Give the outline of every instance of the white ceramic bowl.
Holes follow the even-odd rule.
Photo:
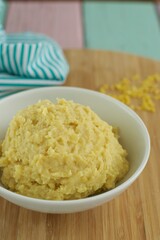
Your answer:
[[[74,101],[81,104],[90,106],[102,119],[114,126],[118,126],[120,130],[120,140],[122,144],[128,151],[128,157],[130,164],[130,170],[123,180],[117,185],[115,189],[109,191],[98,195],[78,200],[67,200],[63,201],[41,200],[23,196],[10,191],[6,189],[1,185],[0,188],[0,196],[11,202],[23,207],[26,208],[41,212],[56,213],[65,213],[78,212],[92,208],[109,201],[114,198],[130,186],[142,172],[148,160],[150,151],[150,140],[148,132],[143,122],[137,114],[125,105],[109,96],[93,91],[79,88],[69,87],[49,87],[45,88],[42,88],[30,90],[13,95],[3,99],[0,102],[0,139],[4,138],[8,125],[12,118],[17,112],[19,110],[42,99],[49,99],[55,102],[57,98],[63,98]]]

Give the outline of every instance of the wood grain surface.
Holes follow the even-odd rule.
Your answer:
[[[157,108],[156,113],[138,112],[144,121],[149,131],[151,139],[151,152],[149,161],[145,169],[141,175],[129,189],[112,201],[94,209],[80,213],[59,215],[49,214],[44,214],[24,209],[14,205],[0,198],[0,240],[90,240],[160,240],[160,161],[159,157],[160,147],[160,132],[159,127],[160,121],[160,104],[157,104]],[[155,73],[160,73],[160,62],[124,54],[101,51],[79,50],[69,50],[64,52],[71,66],[71,70],[66,85],[71,86],[76,86],[91,89],[98,90],[101,85],[105,83],[109,83],[118,81],[125,76],[129,77],[135,74],[139,74],[143,77]]]

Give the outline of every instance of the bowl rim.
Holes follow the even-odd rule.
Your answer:
[[[144,123],[143,121],[138,114],[126,105],[118,100],[108,95],[93,90],[77,87],[64,86],[56,87],[58,86],[53,86],[51,87],[45,87],[30,89],[28,89],[19,93],[19,92],[6,97],[2,99],[0,99],[0,105],[4,103],[9,100],[11,100],[14,98],[23,96],[29,93],[41,92],[49,90],[57,91],[56,90],[75,91],[79,92],[78,91],[93,95],[97,97],[103,98],[106,99],[121,108],[133,117],[141,126],[143,130],[144,136],[145,134],[146,150],[143,159],[141,163],[134,173],[124,182],[117,186],[115,188],[97,195],[92,196],[80,199],[66,200],[49,200],[34,198],[19,194],[15,192],[13,192],[1,186],[0,187],[0,196],[4,197],[5,198],[4,196],[10,196],[13,198],[30,203],[34,203],[38,204],[51,206],[55,205],[64,206],[64,205],[68,206],[73,205],[86,204],[90,202],[106,199],[106,197],[111,198],[115,195],[117,195],[131,185],[138,177],[144,169],[148,161],[150,153],[150,137],[147,128]]]

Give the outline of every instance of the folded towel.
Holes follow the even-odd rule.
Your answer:
[[[10,91],[11,92],[28,88],[63,84],[67,76],[69,69],[68,64],[59,45],[51,39],[45,36],[37,34],[29,33],[11,34],[7,34],[2,29],[0,32],[0,96],[8,95]]]

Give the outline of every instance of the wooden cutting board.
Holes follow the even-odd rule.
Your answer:
[[[157,109],[155,113],[142,112],[138,112],[144,121],[149,131],[151,139],[151,153],[149,161],[144,171],[138,179],[128,190],[112,201],[94,209],[85,212],[74,214],[66,214],[62,215],[46,214],[35,212],[18,207],[0,198],[0,240],[91,240],[160,240],[160,149],[160,100],[157,104]],[[160,73],[160,62],[139,57],[125,54],[101,51],[83,50],[67,50],[65,53],[71,67],[68,79],[65,85],[72,86],[76,86],[96,90],[98,90],[101,85],[105,83],[113,83],[119,80],[125,76],[128,77],[138,74],[143,77],[156,73]]]

